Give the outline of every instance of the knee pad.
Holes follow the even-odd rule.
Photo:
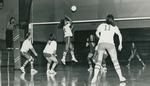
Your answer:
[[[30,59],[32,58],[28,59],[29,63],[32,59]]]
[[[120,65],[117,65],[113,67],[117,70],[120,70]]]
[[[30,58],[28,60],[30,63],[32,61],[33,63],[34,59],[31,55]]]
[[[139,61],[142,61],[140,58]]]

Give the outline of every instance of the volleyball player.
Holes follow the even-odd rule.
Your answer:
[[[48,61],[47,66],[47,73],[53,74],[57,74],[56,73],[54,70],[56,66],[58,63],[58,61],[56,57],[57,55],[56,54],[57,46],[57,42],[55,41],[56,37],[55,34],[51,34],[49,39],[43,51],[43,54],[47,61]],[[50,70],[50,65],[52,65],[51,69]],[[53,63],[52,64],[52,62],[53,62]]]
[[[93,60],[91,60],[94,54],[95,50],[95,45],[96,45],[95,41],[95,37],[92,33],[89,37],[88,39],[87,37],[86,47],[88,47],[89,45],[90,51],[88,54],[87,58],[89,66],[88,71],[92,71],[93,70],[92,61]]]
[[[94,75],[91,82],[94,83],[96,82],[98,74],[100,70],[102,61],[103,54],[105,51],[106,50],[107,50],[110,56],[113,63],[115,69],[119,77],[120,82],[121,81],[125,81],[126,80],[122,75],[121,69],[117,58],[117,53],[116,49],[114,45],[114,39],[113,41],[114,34],[117,34],[119,38],[119,43],[120,43],[118,47],[118,51],[119,49],[121,52],[122,46],[122,36],[118,28],[115,24],[113,15],[109,14],[108,16],[107,14],[106,21],[106,22],[99,25],[96,32],[97,37],[99,37],[98,52],[98,56],[99,56],[96,63],[94,71]]]
[[[90,51],[87,58],[89,66],[88,71],[92,71],[93,69],[92,60],[95,64],[96,63],[98,56],[98,45],[96,45],[95,41],[96,43],[96,41],[95,37],[92,33],[88,39],[87,37],[86,47],[89,46],[90,50]],[[103,55],[102,66],[101,65],[102,69],[103,70],[107,70],[106,66],[106,62],[105,59],[106,59],[108,55],[106,51],[105,51]],[[96,46],[96,47],[95,48],[95,46]]]
[[[27,33],[26,38],[27,39],[23,42],[20,52],[21,50],[21,54],[27,59],[24,63],[22,67],[19,69],[24,73],[25,73],[25,69],[24,69],[26,65],[30,62],[31,68],[31,75],[33,73],[37,73],[38,71],[34,69],[33,65],[34,61],[34,59],[28,52],[30,49],[32,51],[35,56],[39,56],[38,55],[32,45],[31,40],[32,40],[31,33]]]
[[[136,56],[140,62],[141,62],[143,66],[147,66],[145,64],[139,55],[139,54],[135,45],[135,43],[132,43],[131,51],[131,55],[129,59],[128,58],[128,63],[127,67],[130,67],[130,63],[132,59]]]
[[[63,29],[64,35],[65,45],[65,49],[63,53],[63,56],[61,60],[64,65],[66,65],[66,59],[65,61],[66,57],[66,56],[70,49],[70,52],[72,57],[72,61],[77,62],[78,62],[75,57],[74,52],[74,48],[71,42],[71,38],[73,37],[72,29],[73,29],[72,21],[67,15],[65,18],[61,20],[59,25],[61,29],[62,27]]]

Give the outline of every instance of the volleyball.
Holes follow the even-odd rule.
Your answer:
[[[74,12],[78,9],[77,8],[74,4],[71,8],[71,11]]]

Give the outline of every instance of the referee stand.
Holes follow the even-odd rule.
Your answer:
[[[11,43],[6,43],[6,48],[2,49],[1,52],[2,53],[1,56],[2,54],[1,59],[1,66],[9,66],[7,67],[11,66],[9,65],[14,66],[14,69],[20,69],[21,65],[20,52],[20,39],[19,32],[19,28],[17,28],[13,30],[13,32],[12,39],[8,41],[6,36],[6,41],[7,41]],[[9,44],[11,45],[8,45]]]

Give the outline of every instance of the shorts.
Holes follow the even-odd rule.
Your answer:
[[[107,43],[99,43],[98,50],[111,50],[115,49],[115,46],[113,44]]]
[[[30,54],[25,52],[21,52],[21,55],[25,57],[26,59],[30,59],[31,55]]]
[[[44,57],[52,57],[52,55],[47,53],[43,53]]]
[[[71,41],[72,37],[70,36],[68,36],[64,38],[65,43],[68,43],[68,45]]]

